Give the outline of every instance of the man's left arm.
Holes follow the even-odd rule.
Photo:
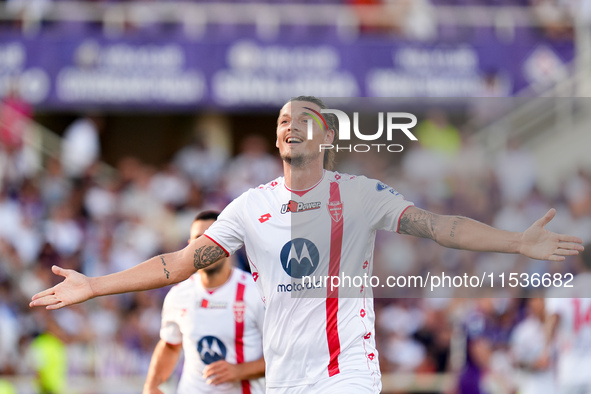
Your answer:
[[[564,261],[566,256],[577,255],[583,248],[581,239],[575,236],[559,234],[548,231],[544,227],[552,220],[556,213],[555,209],[551,209],[541,218],[534,223],[524,232],[511,232],[497,229],[469,218],[460,216],[440,215],[412,206],[405,211],[400,219],[398,233],[406,234],[434,240],[440,245],[451,248],[484,252],[518,253],[533,259],[556,261]]]
[[[221,360],[213,363],[206,366],[203,372],[203,376],[209,384],[216,385],[228,382],[239,382],[243,380],[248,380],[257,379],[265,375],[265,365],[264,358],[262,357],[259,359],[254,361],[237,364],[231,364],[224,360]]]

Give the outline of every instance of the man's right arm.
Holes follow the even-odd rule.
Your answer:
[[[127,270],[105,276],[89,278],[73,270],[68,270],[55,266],[51,268],[55,274],[66,277],[64,281],[53,287],[43,291],[33,296],[30,307],[45,306],[49,310],[61,308],[70,305],[83,302],[89,299],[100,296],[152,289],[167,286],[183,281],[192,275],[196,270],[204,268],[214,263],[226,255],[225,250],[205,236],[201,236],[179,251],[161,255],[152,258]]]
[[[166,382],[172,373],[177,362],[182,348],[181,344],[176,345],[170,344],[161,339],[156,346],[152,357],[147,376],[143,391],[143,394],[162,394],[158,387],[165,382]]]

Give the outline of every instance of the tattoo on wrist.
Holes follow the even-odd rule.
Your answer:
[[[166,277],[168,280],[170,275],[170,271],[168,271],[165,267],[166,267],[166,263],[163,256],[160,256],[162,261],[163,267],[164,265],[164,272],[166,276]]]
[[[203,246],[195,250],[194,257],[194,266],[196,270],[204,268],[216,262],[226,254],[223,249],[216,245],[217,246]]]

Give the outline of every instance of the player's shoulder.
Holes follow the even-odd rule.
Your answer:
[[[356,188],[357,191],[362,192],[382,192],[389,193],[393,195],[399,195],[399,192],[389,185],[377,179],[370,178],[363,175],[353,175],[330,171],[327,171],[328,179],[332,182],[337,182],[343,186],[348,187]]]
[[[326,170],[324,173],[324,177],[330,182],[345,183],[357,182],[362,181],[365,177],[357,175],[353,175],[339,172]]]
[[[225,218],[229,215],[243,214],[248,209],[244,209],[252,204],[256,204],[269,198],[275,192],[276,192],[282,188],[284,184],[284,177],[279,177],[265,184],[260,185],[257,187],[248,189],[230,203],[222,212],[221,218]],[[216,222],[212,225],[215,226]]]
[[[175,285],[171,288],[167,294],[165,299],[165,303],[171,302],[176,304],[181,303],[191,298],[191,296],[195,291],[195,287],[197,286],[198,274],[195,274],[185,280]]]
[[[284,185],[284,178],[285,177],[281,176],[270,181],[265,184],[262,184],[255,188],[249,190],[248,192],[257,194],[255,193],[267,192],[276,190]]]

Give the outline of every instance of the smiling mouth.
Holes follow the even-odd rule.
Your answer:
[[[290,145],[298,144],[303,142],[303,139],[302,139],[298,137],[291,136],[287,138],[286,138],[285,142]]]

